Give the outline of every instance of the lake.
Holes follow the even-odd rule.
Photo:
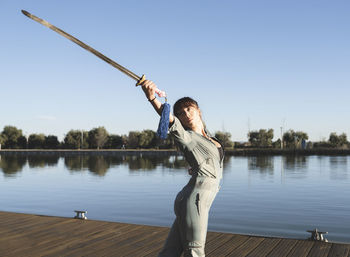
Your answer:
[[[92,155],[75,155],[61,156],[53,154],[47,155],[0,155],[0,210],[5,211],[69,217],[74,217],[74,210],[88,210],[87,217],[90,219],[162,226],[171,226],[174,218],[173,207],[174,198],[190,178],[187,172],[188,166],[181,155],[131,154],[119,154],[114,156]],[[216,231],[279,237],[298,238],[306,238],[310,235],[305,231],[317,229],[330,232],[325,236],[329,241],[350,243],[350,156],[253,156],[241,157],[227,156],[225,159],[224,174],[221,188],[211,208],[208,230]]]

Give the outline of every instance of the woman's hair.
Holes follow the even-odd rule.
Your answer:
[[[193,99],[189,97],[183,97],[176,101],[176,102],[173,107],[173,112],[176,117],[177,117],[181,109],[191,106],[193,106],[199,109],[198,103]]]

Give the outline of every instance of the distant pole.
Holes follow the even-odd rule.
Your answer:
[[[83,149],[83,130],[81,130],[81,149]]]
[[[249,142],[250,129],[251,125],[250,122],[250,118],[248,117],[247,125],[248,127],[248,132],[247,137]]]
[[[28,136],[27,132],[25,132],[26,144],[26,149],[28,149]]]
[[[283,127],[280,127],[281,133],[281,149],[283,149]]]

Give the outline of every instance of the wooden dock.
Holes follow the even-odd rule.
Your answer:
[[[82,220],[67,218],[0,212],[0,256],[5,257],[15,256],[20,257],[31,256],[35,257],[44,256],[99,256],[127,256],[131,257],[146,256],[156,256],[163,244],[168,232],[169,228],[89,220]],[[272,238],[213,232],[208,232],[206,248],[206,256],[218,257],[222,256],[255,257],[350,257],[350,244],[327,243],[292,239]]]

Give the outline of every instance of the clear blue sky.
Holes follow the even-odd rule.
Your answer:
[[[18,126],[25,134],[36,133],[55,134],[61,139],[71,128],[88,130],[103,125],[110,133],[124,134],[131,130],[156,129],[159,119],[139,88],[134,87],[134,81],[114,68],[63,37],[24,16],[19,10],[26,10],[71,34],[138,74],[144,74],[168,94],[171,105],[181,96],[191,96],[197,100],[202,110],[204,119],[210,131],[224,130],[232,134],[232,140],[245,141],[249,126],[251,130],[274,128],[276,140],[280,135],[280,128],[306,131],[311,140],[328,139],[330,132],[347,133],[350,138],[350,73],[350,1],[303,0],[289,1],[232,1],[146,1],[16,0],[0,0],[1,43],[0,54],[0,67],[1,105],[0,130],[6,125]]]

